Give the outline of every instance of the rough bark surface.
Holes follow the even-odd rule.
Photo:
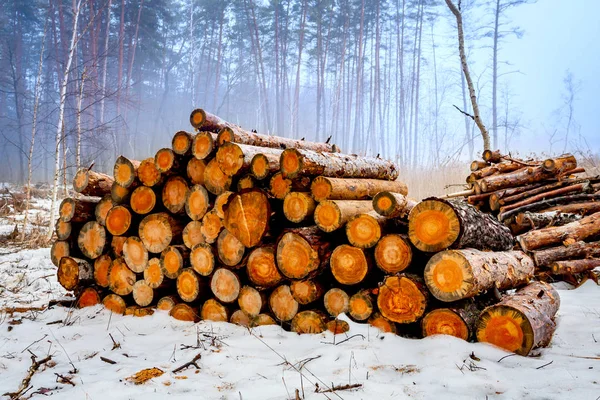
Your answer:
[[[109,175],[93,171],[88,168],[83,168],[78,170],[73,180],[73,187],[75,191],[85,196],[103,197],[110,194],[112,185],[115,180]]]
[[[532,252],[532,257],[537,267],[542,267],[546,266],[549,267],[553,262],[572,259],[582,259],[587,258],[600,257],[600,242],[594,242],[588,243],[581,241],[565,246],[561,246],[535,251]]]
[[[372,199],[377,193],[386,191],[407,195],[408,191],[406,184],[400,181],[390,181],[375,179],[371,179],[335,178],[322,176],[318,176],[313,181],[311,185],[311,193],[316,201],[331,200],[363,200]]]

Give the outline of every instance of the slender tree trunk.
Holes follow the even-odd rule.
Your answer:
[[[498,148],[497,115],[497,91],[498,69],[498,48],[499,26],[500,4],[500,0],[496,0],[496,4],[494,28],[493,47],[493,65],[492,98],[492,109],[493,119],[492,124],[493,148],[496,149]],[[505,151],[508,149],[504,149]]]
[[[363,42],[365,7],[365,0],[361,0],[361,12],[359,34],[358,39],[358,58],[356,62],[357,79],[356,90],[356,103],[355,120],[354,135],[353,148],[355,149],[359,147],[359,143],[362,131],[361,121],[362,117],[362,79],[363,71],[362,67],[363,61]]]
[[[307,0],[303,0],[302,7],[302,17],[300,27],[298,51],[298,57],[296,75],[296,80],[295,87],[293,108],[292,117],[293,137],[297,138],[299,135],[299,126],[298,122],[299,112],[299,104],[300,82],[300,77],[302,58],[303,46],[304,42],[305,28],[307,12]]]
[[[219,27],[219,34],[217,50],[217,57],[215,77],[215,86],[214,95],[213,108],[216,109],[218,101],[219,93],[219,87],[221,71],[222,55],[222,43],[223,29],[225,14],[225,7],[223,7],[220,18]]]
[[[437,68],[435,47],[434,28],[434,22],[432,21],[431,27],[432,49],[433,58],[434,76],[434,93],[435,97],[434,120],[434,129],[435,151],[435,155],[434,166],[438,167],[440,159],[440,149],[441,145],[439,139],[438,124],[439,110],[438,87]]]
[[[84,90],[85,79],[87,78],[86,73],[86,69],[84,68],[81,78],[79,94],[77,104],[76,127],[77,136],[76,139],[76,170],[79,170],[81,166],[81,135],[82,131],[81,127],[81,123],[82,105]]]
[[[413,145],[413,167],[416,168],[418,163],[418,159],[419,153],[418,149],[419,127],[419,104],[420,82],[421,50],[422,52],[422,37],[423,17],[424,9],[423,1],[421,1],[421,12],[419,20],[418,48],[417,61],[416,83],[415,106],[415,125]]]
[[[105,34],[104,51],[103,69],[102,76],[101,93],[100,108],[100,122],[102,126],[105,121],[105,103],[107,96],[106,86],[108,63],[108,55],[109,45],[110,31],[111,9],[112,0],[108,0],[107,9],[106,30]],[[113,141],[114,149],[115,155],[117,151],[116,144],[116,139],[113,132]]]
[[[120,113],[121,89],[122,85],[123,71],[124,47],[125,39],[124,35],[125,11],[125,0],[121,0],[121,11],[119,27],[119,31],[118,44],[119,48],[118,53],[117,89],[116,110],[116,114],[119,115]]]

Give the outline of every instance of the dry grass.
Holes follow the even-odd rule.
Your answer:
[[[456,163],[438,168],[425,168],[425,167],[410,169],[405,169],[401,174],[400,178],[408,185],[409,197],[419,200],[433,196],[441,196],[448,193],[456,192],[466,189],[465,180],[470,172],[468,163]]]

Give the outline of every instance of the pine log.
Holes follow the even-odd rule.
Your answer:
[[[168,148],[163,148],[158,150],[154,158],[155,165],[157,170],[164,176],[170,176],[178,174],[182,168],[181,162],[181,158],[174,153],[172,149]]]
[[[258,180],[263,180],[280,170],[279,160],[280,156],[275,153],[257,153],[252,159],[250,163],[250,173]]]
[[[161,184],[163,179],[162,173],[160,172],[156,166],[155,159],[152,157],[143,160],[138,168],[137,173],[139,181],[146,187],[152,187],[157,186]]]
[[[398,234],[389,234],[382,237],[377,244],[375,248],[374,255],[375,262],[379,269],[383,271],[384,273],[392,275],[405,270],[412,263],[413,253],[407,236]]]
[[[185,302],[192,302],[198,299],[201,291],[201,284],[199,277],[193,269],[189,268],[186,268],[181,270],[177,277],[176,282],[176,287],[177,293],[181,299]]]
[[[122,257],[123,251],[123,246],[127,238],[126,236],[113,236],[111,240],[111,249],[114,257]]]
[[[344,320],[340,320],[336,318],[336,319],[331,320],[326,324],[327,328],[327,330],[334,334],[334,335],[343,334],[349,331],[350,327],[348,323]]]
[[[275,262],[275,247],[271,245],[263,246],[253,249],[249,256],[246,269],[249,280],[260,290],[268,289],[277,286],[283,279],[283,278],[279,271]]]
[[[290,286],[291,291],[294,298],[300,305],[304,305],[312,303],[318,300],[323,297],[324,291],[323,286],[318,282],[314,280],[296,280],[291,283]]]
[[[132,222],[132,216],[131,212],[128,207],[122,205],[118,205],[111,208],[108,213],[105,221],[106,229],[109,233],[115,236],[123,236],[133,227]]]
[[[195,245],[206,242],[202,233],[202,225],[201,221],[190,221],[185,227],[182,233],[182,237],[184,245],[190,249],[192,249]]]
[[[209,244],[213,244],[217,239],[220,233],[223,229],[223,219],[219,217],[217,209],[213,209],[204,215],[202,219],[202,223],[201,232],[204,238],[205,243]]]
[[[339,288],[332,288],[325,293],[324,298],[324,306],[326,310],[331,316],[336,317],[341,314],[349,312],[349,304],[350,298],[348,294],[343,290]]]
[[[114,167],[113,176],[114,174],[114,182],[123,187],[128,188],[132,185],[135,180],[137,176],[137,170],[140,164],[140,161],[132,160],[127,158],[123,156],[119,156],[115,162]]]
[[[345,224],[345,230],[348,241],[351,245],[364,249],[374,247],[381,238],[383,227],[387,219],[386,217],[381,215],[374,211],[371,212],[355,215]]]
[[[292,192],[285,196],[283,204],[283,213],[288,220],[294,223],[301,223],[312,219],[316,205],[316,203],[309,193],[301,192]]]
[[[406,184],[400,181],[394,181],[374,179],[363,179],[335,178],[322,176],[318,176],[313,181],[311,185],[311,192],[315,200],[319,202],[325,200],[363,200],[372,199],[376,194],[384,191],[398,193],[402,195],[407,195],[408,191]]]
[[[182,231],[184,226],[183,222],[175,219],[167,213],[155,213],[147,216],[139,223],[139,236],[142,241],[150,253],[160,253],[164,250],[171,244],[176,244],[180,243]]]
[[[210,157],[213,153],[216,148],[216,143],[217,135],[213,133],[206,131],[200,131],[194,136],[192,146],[192,152],[194,159],[199,160],[204,160]]]
[[[508,211],[543,200],[557,197],[571,193],[581,193],[588,192],[591,187],[589,181],[584,182],[556,189],[540,193],[526,198],[520,201],[514,203],[508,204],[500,208],[500,213],[505,213]]]
[[[188,161],[186,169],[188,180],[194,185],[204,185],[204,172],[206,168],[207,163],[203,160],[199,160],[195,158],[193,158]]]
[[[394,163],[384,159],[337,153],[323,153],[307,150],[301,150],[294,148],[288,148],[282,154],[280,160],[280,168],[284,177],[293,179],[300,176],[316,176],[320,175],[329,177],[346,178],[361,178],[374,179],[397,180],[399,173],[399,167]]]
[[[185,179],[179,176],[172,176],[165,183],[162,190],[162,201],[164,206],[173,214],[183,213],[185,210],[186,203],[189,193],[189,188]]]
[[[557,291],[549,285],[543,282],[535,282],[517,291],[515,294],[505,296],[498,304],[486,308],[481,314],[477,323],[476,334],[478,342],[488,342],[509,351],[526,356],[535,348],[547,346],[550,342],[556,326],[554,319],[560,305],[560,299]]]
[[[513,247],[513,238],[509,229],[490,216],[479,211],[474,207],[464,202],[453,200],[448,201],[434,198],[429,198],[416,205],[409,214],[409,238],[415,247],[426,252],[436,252],[448,248],[464,248],[469,247],[484,250],[492,250],[497,251],[508,250]]]
[[[189,253],[188,249],[182,246],[167,246],[161,253],[160,259],[161,271],[166,278],[172,279],[176,279],[184,268],[189,264]]]
[[[197,323],[200,319],[199,313],[195,309],[184,303],[175,304],[169,311],[169,315],[175,319],[181,321],[192,322]]]
[[[57,280],[65,289],[70,291],[75,289],[81,285],[86,285],[92,283],[94,279],[94,271],[92,265],[86,260],[67,256],[61,258],[59,264],[57,272]]]
[[[587,215],[595,213],[600,211],[600,201],[592,201],[590,202],[584,202],[580,203],[574,202],[567,204],[555,206],[539,211],[542,212],[549,212],[558,211],[562,213],[576,213],[582,215]]]
[[[591,202],[600,201],[600,194],[573,194],[539,201],[535,203],[522,206],[506,212],[498,214],[498,220],[502,221],[507,220],[520,213],[528,211],[536,211],[543,210],[547,211],[552,210],[559,209],[563,212],[568,212],[567,209],[578,208],[581,206],[566,207],[565,205],[582,202]]]
[[[256,155],[261,154],[264,156],[268,155],[274,157],[280,157],[283,151],[279,149],[260,147],[227,142],[220,146],[216,154],[216,159],[222,172],[228,176],[234,176],[249,171],[253,159]]]
[[[84,223],[95,219],[95,209],[98,203],[98,200],[90,198],[86,199],[81,199],[65,198],[61,203],[59,207],[59,219],[62,221],[67,222]]]
[[[577,159],[573,155],[569,154],[565,154],[557,158],[553,158],[547,159],[542,163],[542,167],[545,171],[550,172],[562,172],[572,170],[577,168]]]
[[[372,201],[366,200],[326,200],[319,203],[315,209],[314,216],[315,224],[322,230],[326,232],[332,232],[342,227],[353,217],[360,214],[373,211]]]
[[[551,270],[554,275],[563,275],[580,273],[592,270],[600,266],[600,259],[596,258],[590,258],[586,259],[570,260],[560,261],[556,261],[551,264],[550,267]]]
[[[526,284],[534,275],[534,262],[528,255],[520,251],[492,252],[485,252],[473,249],[464,249],[462,250],[449,250],[438,253],[431,258],[425,267],[424,274],[425,281],[432,294],[441,301],[449,302],[476,296],[482,292],[495,287],[500,290],[510,289]]]
[[[233,272],[224,268],[218,268],[213,274],[211,278],[210,285],[211,291],[218,300],[224,303],[231,303],[237,301],[241,287],[240,278]]]
[[[487,167],[472,172],[467,178],[466,183],[472,183],[476,181],[485,177],[505,173],[512,172],[517,170],[523,167],[523,165],[515,162],[500,162],[502,163],[493,164]]]
[[[164,275],[162,271],[160,263],[160,259],[156,257],[149,259],[147,268],[143,272],[144,280],[149,287],[153,289],[157,289],[163,284],[164,280]]]
[[[145,307],[148,306],[152,303],[154,295],[154,290],[143,280],[137,280],[133,286],[132,296],[136,304],[141,307]]]
[[[530,197],[548,192],[574,184],[586,182],[584,179],[565,179],[559,181],[550,183],[533,185],[527,185],[524,187],[533,186],[531,188],[510,194],[506,193],[500,198],[498,198],[497,202],[500,207],[519,202]],[[508,192],[507,188],[504,192]]]
[[[138,185],[135,180],[130,187],[126,188],[122,186],[115,182],[113,184],[111,188],[111,198],[115,204],[124,204],[128,203],[131,194],[133,190]]]
[[[489,166],[490,165],[488,162],[479,160],[474,160],[470,165],[470,170],[474,172],[475,171],[482,169]]]
[[[126,304],[122,297],[116,294],[109,294],[103,298],[102,303],[105,308],[113,313],[117,314],[124,315],[126,310]]]
[[[292,320],[293,318],[298,312],[299,305],[292,295],[290,287],[286,285],[280,285],[272,292],[269,298],[269,306],[274,315],[277,320],[284,322]]]
[[[105,226],[106,217],[111,208],[117,205],[112,199],[113,198],[109,195],[102,198],[97,204],[95,210],[95,220],[103,226]]]
[[[491,150],[484,150],[482,157],[485,162],[492,163],[497,163],[501,161],[503,157],[503,156],[500,152],[500,150],[493,151]]]
[[[137,306],[131,306],[127,307],[125,311],[125,315],[128,316],[141,317],[150,316],[154,314],[154,309],[150,307],[142,307],[135,305]]]
[[[51,248],[50,252],[52,264],[58,267],[60,262],[61,258],[70,256],[71,251],[69,241],[64,241],[59,240],[53,242]]]
[[[252,322],[252,326],[262,326],[273,325],[277,325],[277,322],[268,314],[262,313],[257,316]]]
[[[172,143],[171,147],[175,154],[182,155],[190,154],[192,146],[193,138],[191,134],[185,131],[179,131],[175,133],[172,139]]]
[[[55,224],[55,233],[58,241],[64,241],[70,239],[72,235],[75,236],[83,225],[79,223],[80,224],[62,221],[58,218]]]
[[[269,184],[269,191],[272,196],[277,199],[283,200],[291,191],[302,192],[307,191],[310,187],[310,177],[301,177],[294,179],[285,178],[281,172],[276,172],[271,178]]]
[[[335,248],[331,255],[330,262],[330,266],[331,272],[336,281],[344,285],[356,285],[363,281],[366,277],[370,269],[372,264],[370,257],[363,249],[344,244]]]
[[[428,291],[417,277],[401,274],[387,277],[380,286],[377,298],[377,305],[381,314],[386,318],[391,321],[399,323],[411,323],[416,321],[422,317],[425,311],[428,300]]]
[[[107,246],[107,237],[105,228],[95,221],[89,221],[80,230],[77,241],[79,249],[88,258],[94,260],[104,253]]]
[[[565,246],[561,246],[535,251],[532,252],[532,257],[537,267],[542,267],[546,266],[549,267],[553,262],[574,259],[593,258],[600,257],[600,242],[594,242],[588,243],[581,241]]]
[[[226,207],[223,223],[224,227],[240,240],[245,247],[249,248],[254,247],[260,243],[263,237],[268,231],[269,220],[271,215],[270,210],[270,205],[266,194],[261,189],[252,189],[241,193],[236,193],[229,197]]]
[[[109,287],[108,273],[113,260],[108,254],[104,254],[94,260],[94,278],[95,284],[103,288]]]
[[[199,243],[193,247],[190,253],[190,263],[192,268],[200,275],[205,277],[211,275],[215,267],[215,259],[212,246],[203,243]]]
[[[397,333],[396,324],[386,318],[378,312],[374,312],[368,320],[367,322],[372,326],[378,328],[381,332],[386,333]]]
[[[231,233],[227,229],[223,229],[219,235],[217,242],[217,253],[220,261],[225,265],[231,267],[235,267],[242,262],[246,249],[244,245]],[[242,265],[238,267],[244,266]]]
[[[362,290],[350,297],[349,302],[349,308],[348,312],[351,318],[357,321],[365,321],[369,319],[372,315],[374,311],[375,302],[371,294],[368,290]]]
[[[133,236],[128,237],[123,246],[123,258],[128,266],[133,272],[137,273],[141,273],[147,268],[148,264],[148,252],[140,238]]]
[[[218,195],[230,189],[232,181],[231,177],[224,174],[219,167],[216,159],[212,159],[206,166],[204,172],[204,185],[208,191],[213,194]]]
[[[512,188],[501,189],[490,193],[489,200],[489,206],[492,211],[498,211],[503,204],[501,204],[505,198],[534,189],[544,186],[544,183],[536,183],[532,184],[519,186]]]
[[[391,219],[396,218],[405,218],[416,205],[416,201],[405,197],[403,194],[386,191],[378,192],[373,199],[373,207],[375,211],[381,215]]]
[[[473,336],[475,329],[475,325],[481,311],[476,301],[470,299],[450,305],[452,307],[434,309],[426,314],[423,318],[421,324],[423,337],[440,334],[453,336],[464,340],[468,340]]]
[[[312,227],[288,229],[283,232],[276,244],[276,257],[277,265],[281,274],[290,279],[303,279],[313,277],[320,273],[327,263],[331,250],[331,243],[317,227]]]
[[[244,313],[251,317],[256,317],[266,305],[266,297],[253,287],[249,286],[245,286],[240,289],[239,295],[237,301],[240,308]]]
[[[201,185],[194,185],[187,193],[185,201],[185,209],[187,214],[192,220],[197,221],[202,219],[208,210],[210,206],[210,201],[208,193],[205,188]]]
[[[112,185],[114,181],[109,175],[93,171],[89,168],[81,168],[76,173],[73,180],[73,188],[76,192],[86,196],[99,197],[103,197],[110,194]]]
[[[305,310],[307,311],[302,311],[296,314],[292,320],[291,325],[291,331],[300,334],[315,333],[321,333],[327,329],[325,316],[321,313],[317,311]]]
[[[252,323],[251,319],[244,311],[240,310],[235,310],[231,315],[229,321],[230,323],[248,328],[252,327]]]
[[[575,241],[584,240],[589,237],[596,235],[600,232],[600,212],[587,216],[580,220],[562,226],[545,228],[528,232],[517,237],[517,240],[524,251],[529,251],[570,241]]]
[[[92,287],[87,287],[80,292],[77,298],[77,302],[76,303],[78,308],[83,308],[97,305],[101,303],[101,299],[98,290]]]
[[[244,190],[251,189],[257,187],[257,183],[254,178],[254,177],[248,174],[243,176],[238,179],[236,187],[238,192],[240,192]]]
[[[519,229],[524,230],[544,228],[550,226],[561,226],[582,219],[583,216],[576,214],[570,214],[554,212],[539,213],[525,212],[517,215],[515,218],[515,226]]]
[[[157,301],[157,303],[156,307],[158,310],[169,311],[177,304],[177,301],[175,296],[164,296]]]
[[[201,318],[204,320],[219,322],[228,322],[229,318],[229,313],[226,307],[218,301],[214,299],[208,299],[203,305],[201,311]]]
[[[136,276],[134,272],[130,270],[122,258],[118,258],[113,260],[108,272],[109,289],[114,293],[121,296],[129,295],[133,290],[133,286],[136,281]]]
[[[224,208],[229,200],[229,197],[234,194],[234,192],[228,191],[226,191],[216,197],[213,208],[215,211],[217,216],[222,219],[225,217],[225,213]]]
[[[131,208],[136,214],[140,215],[144,215],[149,213],[155,208],[156,202],[156,195],[154,191],[150,187],[144,186],[140,186],[133,191],[130,198],[129,203]]]

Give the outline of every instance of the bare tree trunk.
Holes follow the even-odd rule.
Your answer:
[[[120,113],[121,88],[122,84],[123,70],[124,48],[124,44],[125,40],[124,36],[125,2],[125,0],[121,0],[121,11],[119,27],[118,46],[119,47],[118,54],[117,89],[116,110],[116,114],[119,115]]]
[[[299,126],[298,122],[299,112],[299,103],[300,81],[300,76],[302,57],[303,46],[304,40],[306,19],[307,13],[307,0],[303,0],[302,7],[302,16],[298,49],[298,58],[296,76],[296,82],[295,87],[293,108],[292,115],[292,126],[294,135],[293,136],[297,138],[299,135]]]
[[[215,77],[215,84],[213,108],[216,109],[218,101],[218,92],[220,80],[220,73],[222,58],[222,39],[223,29],[225,14],[225,8],[223,6],[219,26],[219,35],[217,53],[217,57]]]
[[[356,73],[357,78],[356,91],[356,101],[355,122],[353,144],[353,148],[357,148],[360,139],[362,128],[361,130],[362,106],[362,79],[363,71],[362,67],[363,61],[363,42],[365,7],[365,0],[362,0],[361,5],[361,11],[359,35],[357,39],[358,43],[358,55]]]
[[[500,0],[496,0],[495,21],[494,26],[493,49],[493,66],[492,97],[492,109],[493,119],[492,124],[493,148],[496,149],[498,148],[498,136],[497,113],[497,91],[498,69],[498,49],[499,27],[500,4]],[[508,149],[504,149],[505,151]]]
[[[418,149],[419,125],[419,110],[420,76],[421,57],[422,45],[422,33],[424,8],[423,1],[421,1],[421,12],[419,20],[417,22],[419,25],[418,43],[417,64],[416,80],[415,103],[415,123],[413,145],[413,168],[416,168],[418,161],[418,157],[419,153]]]
[[[79,170],[81,166],[81,123],[82,105],[84,90],[84,85],[86,77],[86,71],[85,66],[81,76],[80,88],[77,104],[76,127],[77,131],[76,144],[76,170]]]
[[[108,57],[109,43],[110,31],[111,9],[112,0],[108,0],[107,9],[106,32],[105,36],[104,51],[103,69],[102,78],[101,96],[100,105],[100,123],[104,125],[105,117],[105,100],[107,96],[106,88],[106,84],[108,63]],[[115,153],[117,152],[116,145],[116,139],[113,133],[114,149]]]

